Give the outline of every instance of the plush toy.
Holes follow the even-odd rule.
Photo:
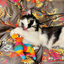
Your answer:
[[[32,56],[35,61],[36,59],[36,58],[34,50],[32,46],[33,45],[27,44],[23,44],[22,41],[23,37],[19,36],[21,35],[15,34],[11,36],[13,37],[11,38],[16,39],[16,42],[14,47],[14,51],[24,60],[26,59],[26,57],[24,53],[25,52],[27,52],[27,55],[31,56],[31,58]]]

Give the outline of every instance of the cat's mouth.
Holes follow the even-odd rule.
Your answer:
[[[27,28],[24,27],[23,29],[26,31],[27,31]]]

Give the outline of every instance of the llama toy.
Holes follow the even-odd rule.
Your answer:
[[[32,46],[33,45],[27,44],[23,44],[22,41],[23,37],[21,37],[21,36],[17,34],[13,34],[12,37],[12,38],[16,40],[16,42],[14,47],[14,51],[24,60],[26,59],[26,57],[24,53],[25,52],[28,54],[25,54],[31,56],[35,61],[36,59],[35,52]]]

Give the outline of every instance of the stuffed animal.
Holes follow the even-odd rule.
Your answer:
[[[26,56],[25,56],[24,52],[27,52],[29,54],[25,54],[30,56],[33,57],[34,60],[36,60],[35,52],[32,46],[33,45],[27,44],[23,44],[22,41],[23,37],[21,37],[21,36],[17,34],[13,34],[12,37],[12,38],[17,40],[16,41],[14,48],[14,50],[24,61],[26,58]]]

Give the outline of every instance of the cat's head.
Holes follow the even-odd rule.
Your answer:
[[[37,28],[37,26],[39,23],[39,22],[33,15],[30,10],[28,12],[27,10],[27,15],[23,16],[20,21],[19,24],[19,26],[23,27],[23,29],[28,29],[34,26]],[[36,29],[35,28],[35,30],[36,30]]]

